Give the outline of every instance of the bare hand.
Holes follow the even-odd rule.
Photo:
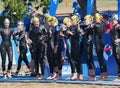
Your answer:
[[[52,34],[52,32],[53,31],[49,30],[49,33]]]
[[[64,57],[61,58],[62,63],[65,63],[66,61]]]
[[[60,36],[64,37],[64,35],[61,31],[60,34]]]
[[[120,42],[120,39],[116,39],[115,42],[118,43]]]
[[[68,30],[67,33],[71,35],[73,35],[73,33],[72,32]]]
[[[28,44],[32,45],[31,44],[33,43],[31,39],[29,39],[27,40]]]
[[[67,49],[67,46],[64,42],[64,48]]]

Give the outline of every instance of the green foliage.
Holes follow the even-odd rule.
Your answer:
[[[22,20],[23,16],[23,15],[27,10],[27,8],[24,4],[24,0],[5,0],[4,4],[4,8],[10,9],[10,13],[9,13],[8,17],[13,18],[14,15],[14,18],[18,20]],[[15,14],[12,13],[17,13]]]
[[[47,11],[48,8],[49,10],[50,0],[42,0],[44,1],[41,0],[40,8],[41,7],[43,7],[43,13],[46,13]]]
[[[25,14],[27,10],[27,5],[25,5],[25,3],[32,2],[33,2],[37,3],[38,7],[37,5],[37,10],[40,6],[40,8],[43,8],[43,13],[47,13],[48,8],[49,10],[50,4],[50,0],[3,0],[4,4],[4,8],[7,9],[11,10],[10,11],[7,17],[8,18],[12,20],[12,24],[16,23],[18,20],[22,20],[24,17],[23,16],[24,12]],[[7,16],[3,16],[1,17],[0,18],[0,27],[2,25],[3,21],[3,19]],[[59,4],[60,3],[64,0],[59,0]],[[15,13],[17,14],[12,14]]]

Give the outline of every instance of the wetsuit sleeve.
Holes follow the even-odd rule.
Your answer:
[[[111,34],[111,38],[113,42],[117,39],[119,38],[118,35],[118,34],[115,29],[115,28],[110,32]]]
[[[13,32],[13,39],[15,43],[15,44],[18,48],[18,42],[16,36],[18,34]]]
[[[58,31],[55,31],[54,35],[55,37],[54,38],[55,46],[58,46],[59,45],[58,38],[59,34]]]
[[[46,41],[50,41],[52,37],[53,31],[52,32],[52,27],[50,27],[48,31],[47,29],[47,37]]]
[[[27,35],[29,39],[35,38],[34,37],[34,36],[32,32],[33,32],[31,27],[28,33],[27,31]]]
[[[92,34],[93,30],[93,27],[92,29],[91,25],[87,25],[83,30],[85,35],[87,32],[91,32]]]
[[[45,27],[41,26],[38,32],[38,39],[41,40],[39,41],[46,40],[46,35],[47,35]]]
[[[41,33],[41,28],[38,32],[38,37],[39,41],[42,41],[43,39],[43,35]]]
[[[19,41],[23,38],[25,38],[25,33],[24,31],[20,37],[19,35],[18,41]]]
[[[13,39],[15,43],[16,46],[18,46],[18,44],[16,36],[17,33],[15,33],[13,28],[9,30],[12,30],[10,31],[13,37]]]
[[[77,28],[77,32],[80,38],[81,37],[84,35],[84,30],[81,28],[80,27],[80,25],[78,25],[79,27]]]

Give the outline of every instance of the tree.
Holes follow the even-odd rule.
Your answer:
[[[37,11],[39,8],[43,8],[43,13],[46,13],[47,12],[47,8],[48,10],[50,6],[50,0],[3,0],[4,4],[4,6],[5,10],[9,10],[9,14],[7,16],[5,15],[1,17],[0,18],[0,26],[2,21],[3,23],[3,19],[6,17],[12,20],[12,22],[13,26],[15,22],[16,23],[18,20],[22,20],[24,17],[23,18],[24,13],[28,12],[27,11],[27,6],[28,2],[33,2],[37,3],[37,6],[35,8]],[[59,0],[59,2],[62,2],[64,0]]]
[[[82,9],[84,17],[86,14],[86,10],[87,4],[87,0],[77,0]],[[92,15],[94,15],[97,11],[96,4],[96,0],[93,1],[95,1],[93,7]]]
[[[22,20],[23,14],[27,11],[27,7],[24,5],[24,1],[22,0],[5,0],[4,4],[4,8],[11,10],[9,11],[11,12],[7,15],[11,18],[13,17],[13,14],[15,18],[19,20]]]
[[[7,13],[9,14],[5,15],[4,13],[2,17],[0,17],[0,22],[2,22],[3,22],[3,19],[7,17],[8,18],[11,20],[12,27],[17,21],[19,21],[23,19],[23,15],[27,10],[27,8],[24,3],[24,0],[4,0],[4,6],[5,10],[2,12],[9,11]],[[1,26],[3,24],[1,23],[0,23]],[[2,21],[1,21],[1,20],[2,20]]]

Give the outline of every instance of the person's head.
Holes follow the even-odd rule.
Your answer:
[[[92,23],[93,19],[94,18],[90,15],[86,15],[84,18],[86,26],[87,25],[88,25]]]
[[[74,1],[72,7],[75,8],[80,5],[78,3],[78,2],[75,1],[75,3]]]
[[[52,25],[53,17],[51,16],[47,16],[46,19],[46,23],[48,23],[48,25]]]
[[[32,10],[30,14],[31,17],[35,17],[36,15],[36,11],[34,10]]]
[[[10,21],[7,17],[4,21],[4,24],[5,28],[9,28],[10,24]]]
[[[28,4],[28,9],[31,9],[32,7],[32,3],[30,1]]]
[[[38,17],[34,17],[33,22],[33,23],[35,27],[39,27],[40,24],[39,19]]]
[[[112,21],[113,25],[119,24],[118,23],[118,15],[116,14],[112,16]]]
[[[101,20],[101,15],[98,13],[96,13],[94,17],[94,19],[96,22],[100,22]]]
[[[66,16],[63,20],[63,24],[67,26],[68,27],[72,26],[71,25],[71,19],[67,17]]]
[[[24,23],[21,21],[20,20],[17,24],[18,31],[22,31],[24,26]]]
[[[104,23],[109,22],[109,15],[108,14],[104,14],[103,17],[103,21],[106,22]]]
[[[31,2],[28,2],[28,6],[33,6]]]
[[[52,24],[53,26],[57,26],[58,24],[58,19],[56,17],[52,17],[53,21],[52,19]]]
[[[74,15],[71,17],[71,21],[72,25],[76,25],[81,21],[79,17],[76,15]]]

